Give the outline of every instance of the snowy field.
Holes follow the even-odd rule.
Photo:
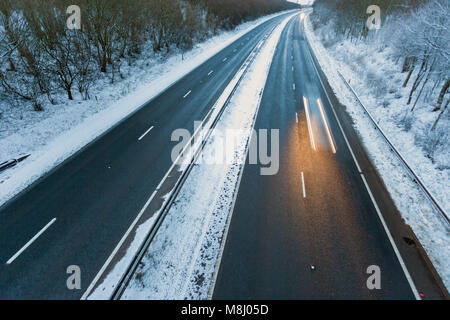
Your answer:
[[[61,100],[56,105],[46,104],[43,112],[32,111],[30,107],[24,108],[18,107],[13,109],[5,102],[0,101],[0,163],[18,157],[23,154],[32,154],[29,158],[15,167],[0,173],[0,206],[32,183],[120,121],[131,114],[166,88],[241,36],[267,20],[284,13],[280,12],[242,24],[232,31],[223,33],[195,46],[192,50],[183,55],[175,54],[168,57],[160,56],[144,56],[130,66],[121,68],[126,78],[113,84],[107,80],[99,81],[90,89],[91,100],[84,101],[80,96],[75,96],[75,101],[67,101],[65,95],[55,96],[56,101]],[[152,52],[151,48],[148,48],[147,52]]]
[[[442,119],[436,132],[427,134],[437,115],[429,105],[418,106],[413,117],[407,120],[411,122],[409,130],[404,127],[405,119],[411,106],[406,105],[408,89],[400,87],[405,75],[401,73],[400,67],[392,61],[388,47],[382,49],[362,42],[339,41],[331,45],[328,42],[329,29],[327,25],[313,32],[309,19],[307,19],[306,30],[308,38],[323,70],[327,76],[330,84],[341,103],[347,107],[347,111],[350,115],[367,151],[404,219],[412,228],[448,288],[450,288],[450,234],[443,221],[432,208],[430,204],[416,184],[412,182],[404,168],[372,125],[360,106],[337,73],[338,69],[352,86],[388,137],[442,206],[446,212],[450,212],[450,199],[448,195],[450,188],[450,164],[449,119]],[[433,162],[428,154],[432,151],[423,146],[433,148]],[[384,88],[382,94],[377,90]]]

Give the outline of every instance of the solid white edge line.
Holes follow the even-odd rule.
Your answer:
[[[193,91],[191,90],[190,90],[183,96],[183,100],[185,98],[189,95],[191,95],[189,94]]]
[[[98,281],[101,277],[113,259],[124,242],[136,225],[154,198],[161,187],[168,177],[170,173],[174,168],[185,153],[188,147],[192,145],[193,138],[196,136],[200,129],[202,129],[204,124],[204,120],[203,120],[202,124],[194,133],[194,134],[189,141],[184,147],[182,151],[178,156],[164,176],[158,185],[156,189],[152,194],[143,207],[128,229],[114,249],[99,271],[91,282],[89,286],[84,293],[80,299],[85,301],[92,292],[92,289],[96,286]],[[208,118],[210,113],[214,110],[214,105],[210,110],[207,115],[204,119],[206,119]]]
[[[378,206],[364,175],[360,173],[361,179],[362,179],[372,201],[376,210],[378,216],[388,237],[391,244],[405,275],[410,286],[416,299],[417,300],[421,300],[420,296],[415,285],[411,276],[404,262],[392,236]]]
[[[43,233],[56,221],[56,218],[54,218],[44,227],[30,240],[16,253],[5,263],[8,265],[9,265],[21,254],[41,235]]]
[[[140,141],[155,127],[153,126],[151,127],[141,136],[139,136],[141,137],[137,140]]]
[[[318,71],[313,60],[312,55],[309,49],[308,50],[311,60],[312,65],[313,65],[322,86],[329,102],[334,115],[336,119],[341,132],[352,155],[354,161],[359,171],[361,178],[362,179],[371,199],[379,217],[393,249],[400,264],[409,284],[414,296],[415,296],[416,300],[422,300],[419,294],[411,276],[397,247],[395,243],[384,219],[368,184],[363,174],[354,154],[352,149],[344,132],[339,119],[337,116],[330,98],[321,79]],[[306,23],[306,18],[303,22]]]
[[[206,130],[204,127],[206,119],[208,119],[210,114],[214,111],[218,110],[217,108],[218,104],[223,103],[226,99],[221,97],[228,94],[228,93],[238,80],[248,66],[245,61],[240,69],[233,78],[204,118],[201,124],[194,133],[191,138],[180,153],[158,185],[156,189],[143,207],[131,226],[129,227],[127,231],[101,268],[92,281],[80,299],[81,300],[86,300],[92,292],[92,289],[96,286],[98,281],[115,256],[125,240],[149,205],[168,177],[170,173],[178,163],[182,157],[184,157],[188,148],[194,148],[198,143],[193,146],[193,142],[200,130]]]
[[[232,204],[230,210],[225,227],[220,245],[219,254],[218,254],[210,286],[207,299],[212,300],[220,268],[222,260],[223,254],[227,240],[230,226],[236,204],[242,178],[246,165],[246,159],[248,155],[249,146],[252,136],[251,138],[251,133],[248,142],[247,149],[245,153],[244,162],[241,169],[233,196]],[[260,100],[254,117],[252,127],[252,132],[254,128],[256,121],[257,115],[258,115],[262,97],[264,90],[264,86],[260,96]]]
[[[207,114],[202,122],[201,126],[198,127],[189,141],[184,147],[178,156],[164,176],[158,185],[156,189],[152,194],[145,204],[124,235],[114,249],[99,271],[91,282],[89,286],[84,293],[80,299],[85,301],[92,292],[92,289],[96,286],[98,281],[101,277],[113,259],[124,242],[136,225],[154,198],[161,187],[168,177],[170,173],[178,163],[189,147],[190,145],[192,148],[192,142],[194,138],[198,135],[199,130],[203,129],[204,125],[205,119],[207,119],[211,113],[215,108],[216,105],[214,105]]]
[[[223,254],[227,240],[229,229],[233,215],[234,210],[236,203],[239,190],[244,170],[246,165],[246,161],[244,160],[244,163],[241,169],[236,187],[236,190],[233,196],[233,200],[227,220],[225,228],[220,246],[219,252],[211,281],[210,288],[208,294],[208,300],[212,300],[213,295],[219,271]],[[253,120],[252,129],[253,131],[259,111],[262,98],[264,91],[265,87],[264,85],[259,98],[259,100],[256,112]],[[249,148],[247,147],[244,159],[247,158]],[[294,14],[285,19],[282,23],[287,20],[292,18],[296,14]],[[273,60],[273,58],[268,69],[270,70]],[[286,27],[287,21],[284,27]],[[274,28],[272,31],[276,30]],[[274,52],[275,55],[276,48]],[[281,33],[280,36],[281,39]]]
[[[304,172],[301,172],[302,183],[303,193],[303,198],[306,198],[306,190],[305,185]]]
[[[158,191],[156,189],[151,196],[147,201],[143,207],[126,232],[114,249],[100,270],[90,284],[80,299],[81,300],[86,300],[89,295],[90,295],[92,290],[104,272],[111,262],[114,257],[117,253],[120,248],[137,223],[152,201]]]

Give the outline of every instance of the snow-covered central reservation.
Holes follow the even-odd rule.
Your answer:
[[[248,134],[241,134],[233,145],[231,152],[234,156],[233,161],[229,161],[225,164],[213,164],[201,163],[193,168],[149,248],[128,288],[121,299],[206,299],[210,289],[226,226],[235,194],[238,180],[244,164],[248,142],[257,112],[275,49],[283,29],[290,17],[287,17],[273,32],[265,43],[242,80],[237,90],[231,99],[202,152],[204,154],[213,154],[223,142],[223,134],[228,130],[236,129],[244,131]],[[90,299],[107,299],[119,275],[113,270],[103,283],[96,288]],[[135,238],[140,238],[145,229],[140,227]],[[208,192],[198,192],[198,190],[208,190]],[[128,260],[128,255],[122,260]]]

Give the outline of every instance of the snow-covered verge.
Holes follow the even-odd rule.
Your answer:
[[[15,195],[113,126],[137,110],[144,104],[182,77],[244,34],[266,21],[285,12],[279,12],[238,26],[235,30],[223,33],[195,46],[192,50],[183,55],[177,54],[167,57],[144,56],[131,66],[123,67],[122,73],[126,75],[124,80],[119,80],[113,84],[106,80],[99,81],[91,89],[90,94],[93,99],[85,101],[80,98],[68,102],[63,95],[55,96],[56,100],[65,101],[54,105],[46,104],[43,112],[36,112],[26,109],[16,108],[12,109],[5,101],[0,101],[0,163],[23,154],[32,154],[29,158],[15,167],[0,173],[0,206]]]
[[[211,285],[226,225],[237,187],[239,176],[245,162],[247,147],[274,52],[282,31],[289,18],[287,18],[273,32],[248,70],[203,150],[204,155],[214,155],[223,145],[226,132],[235,129],[242,130],[247,133],[238,137],[231,151],[234,156],[232,161],[212,165],[205,162],[195,166],[192,170],[148,250],[135,276],[121,299],[206,299]],[[198,192],[198,190],[208,190],[208,192]]]
[[[450,288],[450,234],[443,221],[437,214],[421,190],[411,179],[398,158],[390,150],[386,143],[375,129],[361,107],[338,74],[338,70],[352,86],[362,101],[392,142],[448,213],[450,208],[450,200],[447,193],[450,188],[449,144],[448,133],[449,123],[447,118],[439,124],[442,129],[435,134],[441,134],[441,146],[435,152],[435,162],[431,161],[423,147],[419,146],[417,142],[419,135],[433,143],[432,138],[424,135],[424,131],[430,128],[436,116],[429,108],[419,108],[410,130],[405,130],[401,123],[409,107],[406,104],[408,88],[401,88],[401,71],[390,58],[388,47],[381,51],[364,42],[353,43],[343,40],[331,45],[327,42],[328,26],[324,26],[313,32],[309,19],[307,19],[305,28],[308,39],[328,80],[336,95],[354,121],[354,125],[367,151],[385,184],[402,216],[415,233],[447,287]],[[376,90],[381,86],[365,81],[368,73],[375,75],[376,79],[389,89],[382,98]]]

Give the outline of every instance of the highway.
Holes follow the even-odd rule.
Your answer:
[[[203,119],[253,49],[264,36],[287,15],[282,15],[265,22],[240,38],[185,76],[154,99],[60,165],[0,208],[0,299],[80,299],[87,288],[151,196],[172,164],[171,152],[175,143],[170,143],[171,134],[175,129],[184,128],[193,131],[194,121]],[[65,284],[69,276],[66,271],[70,265],[79,266],[81,271],[81,290],[69,290]]]
[[[283,33],[274,56],[254,129],[280,129],[280,169],[278,175],[268,176],[260,175],[260,166],[246,164],[242,176],[213,291],[213,299],[443,299],[444,295],[420,252],[420,246],[404,240],[413,238],[411,231],[404,224],[383,184],[371,164],[345,112],[345,108],[339,104],[317,65],[313,61],[299,15],[290,20]],[[379,266],[381,288],[370,290],[367,285],[369,266]]]
[[[314,63],[305,38],[298,14],[289,21],[283,32],[275,53],[254,129],[280,129],[280,172],[273,176],[261,176],[259,165],[245,165],[222,255],[213,294],[213,299],[416,299],[440,299],[444,296],[418,243],[404,240],[415,239],[410,230],[403,222],[381,180],[372,165],[343,107],[337,101],[318,66]],[[225,48],[50,172],[0,208],[0,299],[80,299],[86,291],[140,213],[150,217],[159,205],[146,206],[172,166],[171,153],[176,142],[170,143],[171,132],[181,127],[193,131],[194,123],[203,119],[259,41],[288,15],[283,14],[260,25]],[[380,266],[382,289],[370,291],[366,285],[368,266]],[[72,291],[67,288],[67,266],[78,265],[81,271],[81,289]]]

